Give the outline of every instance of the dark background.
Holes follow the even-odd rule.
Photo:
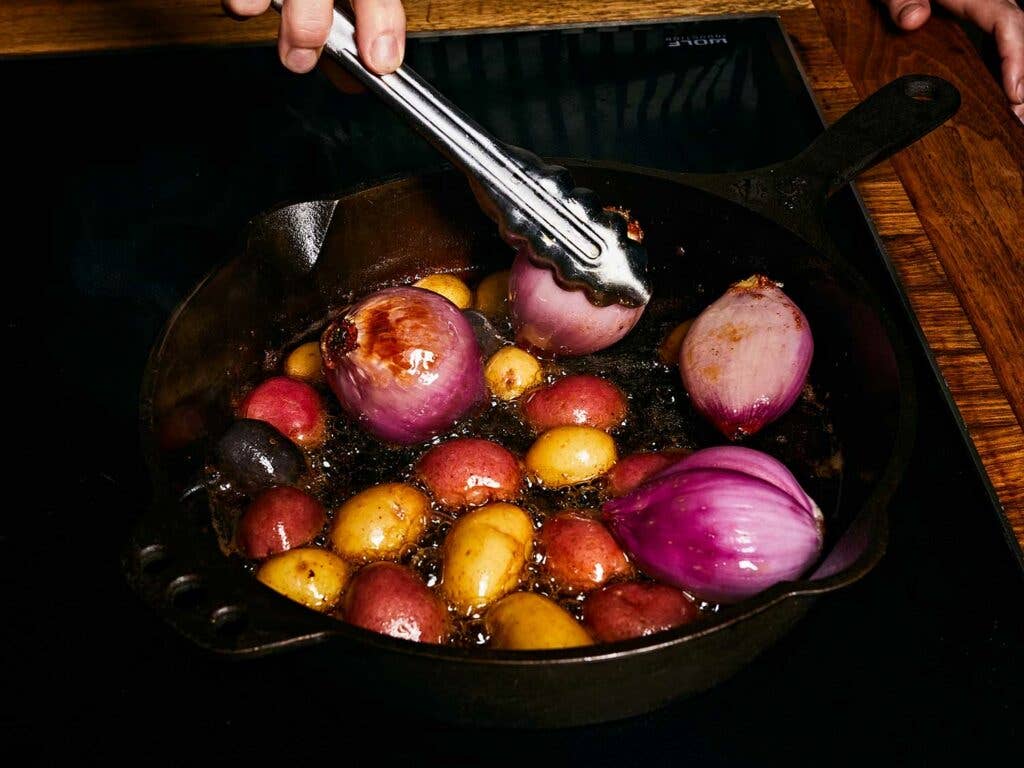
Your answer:
[[[4,123],[9,204],[5,207],[4,285],[9,491],[0,539],[5,609],[3,731],[41,751],[196,757],[200,749],[230,756],[257,748],[262,755],[313,753],[330,760],[354,760],[351,744],[364,744],[381,759],[454,763],[552,761],[721,765],[823,761],[931,762],[1012,754],[1024,699],[1024,584],[986,490],[923,353],[916,351],[920,416],[915,454],[893,503],[890,553],[865,580],[819,602],[790,635],[729,682],[645,717],[591,728],[542,732],[490,732],[459,729],[369,705],[342,680],[311,672],[301,653],[239,664],[203,656],[154,617],[127,588],[120,571],[121,547],[150,496],[137,439],[138,387],[147,355],[169,313],[198,279],[225,257],[248,218],[283,201],[331,196],[353,183],[436,164],[429,150],[365,97],[340,97],[322,76],[294,77],[281,70],[271,47],[0,62],[0,77],[10,109]],[[727,45],[665,47],[665,30],[499,36],[483,41],[420,42],[410,52],[415,67],[502,137],[546,154],[614,158],[645,165],[707,171],[752,167],[795,154],[821,127],[773,21],[705,22],[675,31],[682,35],[726,34]],[[860,265],[897,314],[901,305],[881,257],[868,253]],[[858,214],[852,194],[836,201],[835,221]]]

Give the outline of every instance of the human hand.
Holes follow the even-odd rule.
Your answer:
[[[394,71],[403,61],[405,48],[406,17],[400,0],[351,0],[355,15],[356,43],[361,60],[370,69],[379,74],[386,74]],[[307,73],[315,66],[330,29],[332,17],[333,0],[284,0],[278,44],[279,57],[286,68],[297,73]],[[271,0],[222,0],[226,10],[238,16],[249,17],[261,14],[269,9]]]
[[[1018,118],[1024,121],[1024,11],[1012,0],[933,0],[940,6],[960,17],[969,20],[986,32],[993,35],[1001,58],[1002,82],[1005,91]],[[881,0],[889,9],[894,22],[904,30],[914,30],[922,26],[931,15],[930,0]]]

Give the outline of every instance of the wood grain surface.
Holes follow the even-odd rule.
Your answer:
[[[1011,112],[1000,86],[982,66],[964,66],[964,53],[974,50],[961,27],[950,18],[935,18],[911,36],[897,31],[882,14],[863,14],[861,0],[822,0],[817,4],[820,17],[860,98],[896,77],[914,72],[938,75],[954,83],[962,94],[962,107],[954,119],[894,157],[892,163],[909,199],[876,172],[859,184],[906,290],[924,334],[1002,505],[1017,542],[1024,548],[1024,249],[1024,127]],[[786,14],[787,24],[795,33],[803,14]],[[815,80],[823,62],[807,68]],[[810,42],[816,53],[803,56],[823,56],[822,47]]]
[[[934,19],[911,36],[896,32],[870,0],[815,0],[780,0],[524,0],[518,1],[406,0],[410,31],[419,31],[767,11],[780,11],[827,119],[834,120],[864,96],[895,77],[912,72],[936,73],[955,83],[965,98],[960,113],[949,123],[857,182],[900,278],[943,377],[1002,504],[1005,517],[1020,546],[1024,549],[1024,245],[1024,128],[1013,118],[997,82],[989,75],[961,29],[948,19]],[[226,17],[215,0],[75,0],[41,0],[31,3],[0,3],[0,56],[59,54],[168,45],[220,45],[270,42],[276,35],[277,19],[271,14],[241,24]]]
[[[279,20],[274,12],[241,23],[226,16],[218,0],[38,0],[31,2],[5,1],[0,3],[0,56],[63,53],[173,45],[219,45],[268,42],[276,37]],[[405,0],[409,32],[459,29],[723,14],[813,7],[809,0],[573,0]]]

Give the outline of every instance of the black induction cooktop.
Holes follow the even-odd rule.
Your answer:
[[[119,551],[150,494],[137,439],[138,390],[148,350],[174,307],[200,278],[226,257],[248,218],[281,202],[333,196],[354,185],[438,165],[433,151],[366,96],[341,96],[321,74],[299,77],[284,72],[270,47],[153,52],[0,62],[0,76],[18,117],[6,125],[9,162],[30,172],[13,176],[24,205],[11,210],[9,259],[20,271],[6,281],[6,342],[16,394],[9,398],[8,439],[17,445],[34,480],[28,509],[11,502],[0,545],[8,577],[3,728],[42,750],[172,755],[314,754],[326,760],[351,760],[359,743],[388,762],[730,765],[825,762],[921,763],[1000,755],[1014,746],[1012,727],[1021,720],[1024,679],[1024,581],[989,492],[919,341],[915,348],[920,419],[914,455],[891,506],[892,533],[888,556],[864,581],[820,601],[794,631],[731,681],[645,717],[590,728],[541,732],[472,731],[361,705],[361,692],[304,675],[300,652],[243,664],[206,657],[163,625],[130,593],[120,574]],[[740,18],[416,38],[408,47],[411,65],[499,137],[549,156],[598,158],[686,171],[721,171],[755,167],[792,156],[823,126],[777,18]],[[847,189],[830,204],[830,230],[916,341],[914,326],[856,196]]]

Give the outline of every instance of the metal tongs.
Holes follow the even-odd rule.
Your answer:
[[[534,262],[551,267],[563,288],[584,290],[592,303],[603,307],[617,302],[631,307],[645,304],[651,296],[645,276],[647,259],[644,247],[627,237],[627,219],[618,213],[604,210],[593,191],[574,186],[570,173],[560,166],[549,165],[530,152],[495,139],[405,65],[391,74],[379,76],[366,69],[358,58],[352,19],[335,7],[331,30],[323,51],[402,116],[466,175],[483,211],[498,224],[502,238],[516,250],[525,249]],[[273,6],[280,12],[283,0],[272,0]]]

